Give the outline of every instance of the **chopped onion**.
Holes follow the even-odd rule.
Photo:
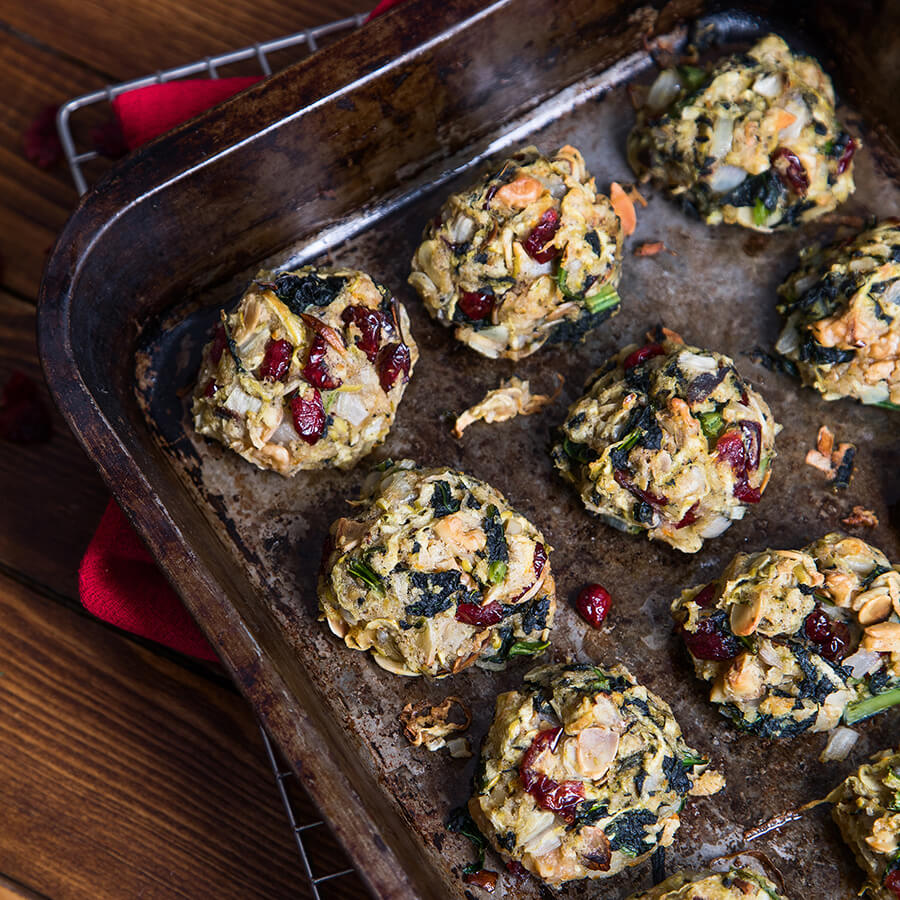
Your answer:
[[[841,665],[850,667],[852,677],[857,678],[861,678],[874,672],[880,668],[882,664],[882,659],[879,653],[866,650],[860,649],[843,660]]]
[[[747,173],[744,169],[730,165],[721,165],[713,173],[708,182],[711,190],[716,193],[726,193],[732,190],[743,182],[747,178]]]
[[[732,507],[728,512],[729,518],[733,521],[737,521],[744,518],[746,511],[746,507],[742,505]]]
[[[782,331],[775,345],[776,352],[782,355],[789,355],[797,350],[799,346],[799,333],[795,325],[789,321]]]
[[[262,407],[262,401],[249,395],[239,387],[235,387],[230,394],[224,404],[224,407],[230,411],[240,415],[250,412],[256,412]]]
[[[676,98],[681,89],[681,85],[676,70],[669,68],[663,70],[657,77],[650,89],[647,98],[647,106],[651,111],[658,112],[668,107]]]
[[[859,737],[857,733],[851,729],[839,725],[831,734],[826,745],[819,757],[819,762],[841,761],[846,759]]]
[[[473,754],[467,737],[458,737],[447,741],[446,743],[450,756],[454,758],[470,758]]]
[[[770,99],[776,97],[780,92],[782,88],[782,80],[780,74],[776,73],[769,73],[758,78],[753,85],[753,90],[757,93]]]
[[[283,445],[300,439],[294,427],[290,416],[285,416],[278,427],[270,437],[268,441]]]
[[[496,358],[502,348],[506,346],[509,338],[509,332],[506,325],[497,325],[473,333],[468,339],[469,345],[490,358]]]
[[[475,224],[472,219],[466,216],[458,216],[450,226],[449,230],[452,241],[457,244],[466,242],[471,238],[475,230]]]
[[[764,640],[760,642],[758,654],[761,659],[768,665],[776,668],[783,669],[783,663],[779,655],[769,641]]]
[[[720,515],[703,525],[698,531],[699,536],[703,538],[711,538],[719,536],[731,526],[731,519]]]
[[[548,812],[537,813],[537,825],[521,838],[521,844],[524,851],[535,856],[540,856],[557,848],[562,843],[561,838],[557,832],[555,814]]]
[[[799,137],[800,133],[810,120],[809,110],[805,103],[797,100],[790,100],[785,106],[786,111],[795,116],[795,120],[789,125],[779,131],[779,139],[782,141],[792,141]]]
[[[359,392],[341,391],[337,391],[338,396],[332,409],[335,415],[342,417],[353,425],[358,427],[367,417],[369,412],[365,404],[360,397]]]
[[[716,373],[718,370],[718,363],[713,357],[696,354],[689,351],[683,351],[679,355],[677,360],[678,364],[688,375],[692,375],[706,373]]]
[[[859,398],[862,403],[867,404],[872,404],[886,402],[890,401],[890,392],[887,382],[882,381],[875,385],[866,385],[860,384],[857,388]]]
[[[712,132],[709,148],[709,154],[717,159],[721,159],[729,153],[732,147],[734,121],[729,117],[720,115],[716,119]]]

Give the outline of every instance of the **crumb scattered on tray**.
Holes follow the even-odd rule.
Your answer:
[[[453,733],[465,731],[471,723],[471,713],[465,704],[456,696],[449,696],[440,705],[431,706],[426,702],[414,707],[411,702],[405,705],[400,715],[400,719],[405,737],[416,747],[424,745],[429,751],[435,751],[445,746],[449,748],[452,756],[464,758],[472,755],[466,739],[445,740]],[[462,721],[452,721],[450,715],[455,706],[461,715]]]
[[[641,207],[646,208],[648,204],[647,200],[642,195],[634,184],[629,184],[625,186],[625,192],[633,202],[640,203]]]
[[[483,420],[488,424],[506,421],[518,415],[530,415],[540,410],[558,396],[562,383],[561,376],[556,390],[552,396],[531,393],[528,380],[523,381],[514,376],[507,381],[501,382],[500,388],[489,391],[482,401],[466,410],[457,418],[453,430],[454,437],[460,438],[467,427],[476,421]]]
[[[875,512],[858,505],[854,505],[851,514],[845,517],[841,520],[843,524],[849,527],[857,527],[874,528],[878,526],[879,520]]]
[[[633,254],[639,257],[653,256],[665,251],[672,255],[677,255],[674,251],[670,249],[660,240],[655,242],[645,242],[635,247]]]
[[[851,478],[857,449],[852,443],[840,443],[835,449],[834,444],[834,435],[828,427],[823,425],[818,432],[816,448],[808,451],[805,462],[823,473],[834,488],[848,487]]]

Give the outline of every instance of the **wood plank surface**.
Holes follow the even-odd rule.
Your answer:
[[[183,669],[0,576],[0,747],[0,799],[4,823],[0,845],[0,872],[20,886],[37,886],[50,897],[297,897],[300,862],[276,794],[255,721],[243,700],[230,690]],[[332,845],[326,866],[340,867],[342,863]]]

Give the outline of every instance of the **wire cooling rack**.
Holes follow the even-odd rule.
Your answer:
[[[279,52],[300,49],[307,55],[316,51],[324,39],[354,30],[366,20],[367,14],[363,13],[276,39],[158,72],[152,75],[113,85],[71,99],[59,108],[56,121],[57,129],[73,182],[80,195],[87,191],[90,182],[84,170],[85,163],[103,159],[95,148],[79,149],[73,126],[73,115],[82,110],[109,105],[114,98],[130,90],[198,75],[217,79],[224,67],[251,62],[266,76],[296,60],[297,56],[273,67],[270,57]],[[343,855],[339,844],[324,821],[299,815],[292,794],[303,790],[290,768],[279,760],[277,752],[264,728],[260,726],[265,752],[297,846],[308,889],[305,893],[314,900],[328,900],[332,898],[359,898],[367,895],[361,879]],[[313,806],[307,797],[306,807]],[[342,861],[335,867],[336,857]]]

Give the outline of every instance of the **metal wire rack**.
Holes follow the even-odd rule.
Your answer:
[[[72,114],[79,110],[99,104],[109,104],[118,95],[136,89],[198,75],[214,78],[220,78],[219,70],[227,66],[254,60],[265,77],[273,73],[269,57],[278,52],[303,46],[309,54],[316,51],[323,38],[353,30],[365,21],[367,14],[362,14],[307,29],[303,31],[168,69],[144,77],[113,85],[74,98],[63,104],[57,112],[57,129],[72,178],[80,195],[87,191],[88,182],[83,170],[83,163],[99,158],[100,154],[94,149],[78,150],[71,126]]]
[[[278,52],[303,47],[308,55],[315,52],[324,38],[350,31],[362,25],[368,15],[363,13],[286,36],[169,69],[79,96],[63,104],[57,112],[57,129],[71,176],[80,196],[88,190],[89,183],[83,167],[85,163],[100,158],[100,153],[95,149],[79,149],[72,127],[72,115],[80,110],[100,104],[109,105],[115,97],[131,90],[198,75],[214,78],[220,77],[220,68],[254,60],[265,77],[274,72],[269,57]],[[319,866],[316,854],[307,845],[314,834],[331,835],[326,822],[320,819],[304,820],[297,813],[287,785],[292,784],[303,790],[290,769],[280,762],[272,742],[264,728],[260,726],[265,752],[296,843],[311,900],[327,900],[323,893],[326,887],[334,887],[338,878],[343,880],[339,894],[344,897],[361,897],[365,892],[355,870],[348,865],[318,874]],[[337,841],[325,838],[329,851],[326,855],[333,859]]]

